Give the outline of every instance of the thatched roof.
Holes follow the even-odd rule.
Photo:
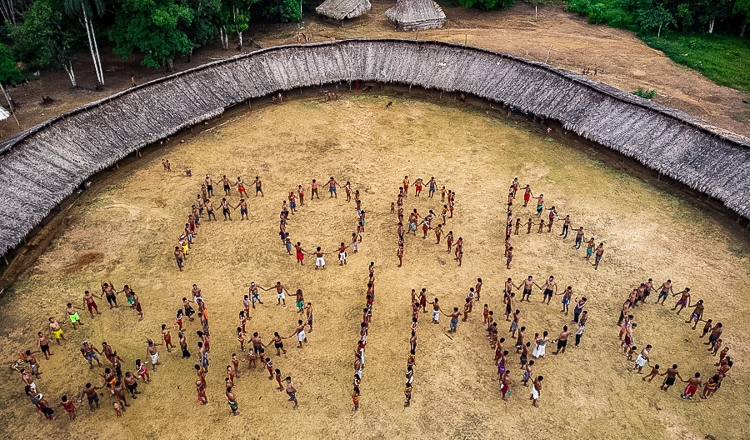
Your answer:
[[[363,15],[370,10],[372,6],[370,0],[326,0],[316,8],[316,13],[338,20],[351,19]]]
[[[398,0],[396,5],[386,11],[387,18],[396,24],[397,28],[401,30],[418,30],[436,28],[441,28],[445,21],[446,17],[441,7],[434,0]]]
[[[570,131],[638,160],[643,164],[719,200],[740,215],[750,218],[750,139],[721,130],[704,121],[575,74],[540,63],[490,51],[445,43],[396,40],[350,40],[269,48],[204,65],[130,89],[79,108],[9,138],[0,145],[0,255],[17,245],[61,200],[72,193],[81,182],[139,148],[166,138],[183,128],[208,119],[245,100],[295,88],[357,80],[396,83],[469,93],[559,122]]]

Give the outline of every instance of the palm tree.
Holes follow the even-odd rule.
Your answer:
[[[103,72],[94,30],[92,19],[93,15],[92,4],[91,0],[64,0],[65,10],[68,15],[77,17],[86,30],[88,39],[89,46],[95,68],[98,84],[97,88],[101,88],[104,84]],[[93,4],[96,14],[102,16],[105,10],[104,4],[104,0],[93,0]]]

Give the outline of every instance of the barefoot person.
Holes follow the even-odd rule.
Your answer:
[[[543,286],[540,287],[540,290],[543,290],[543,298],[542,303],[545,303],[545,299],[548,306],[550,304],[551,300],[554,295],[557,294],[557,283],[554,278],[554,276],[550,276]]]
[[[570,335],[570,331],[569,331],[567,326],[564,326],[562,331],[558,337],[556,341],[557,347],[556,351],[551,354],[556,355],[560,353],[564,353],[567,345],[567,340]]]
[[[604,250],[603,243],[599,243],[598,247],[596,248],[595,255],[595,261],[594,266],[595,270],[598,270],[598,267],[600,263]]]
[[[232,415],[237,416],[241,414],[238,410],[238,407],[236,395],[232,392],[232,387],[228,386],[226,389],[227,402],[230,408]]]
[[[48,321],[49,321],[49,329],[50,333],[55,340],[59,344],[57,345],[62,345],[61,340],[67,341],[59,324],[54,317],[50,317]]]
[[[301,349],[303,348],[303,342],[308,343],[304,329],[306,325],[303,320],[298,320],[298,325],[295,330],[289,337],[296,335],[298,340],[298,348]]]
[[[339,185],[337,181],[335,180],[333,176],[331,176],[327,184],[328,186],[329,193],[330,197],[328,198],[337,198],[337,186]]]
[[[439,304],[438,303],[438,298],[435,298],[433,302],[428,302],[433,305],[432,315],[432,319],[434,324],[439,324],[439,320],[441,309]]]
[[[651,344],[646,346],[646,347],[642,349],[641,353],[640,353],[635,361],[634,369],[636,369],[638,374],[643,374],[642,369],[648,364],[649,360],[649,353],[652,348]]]
[[[298,407],[298,400],[296,396],[297,390],[290,376],[287,376],[285,380],[286,382],[286,392],[289,397],[288,401],[292,401],[294,404],[293,408],[295,411]]]
[[[80,349],[80,352],[90,365],[90,369],[94,369],[93,362],[95,359],[99,367],[102,366],[98,356],[102,353],[97,349],[90,343],[86,340],[84,340]]]
[[[684,382],[683,379],[678,371],[678,364],[673,364],[671,368],[668,368],[665,372],[660,374],[660,376],[666,376],[663,383],[660,387],[660,389],[666,392],[675,382],[677,377]]]
[[[84,388],[80,395],[79,400],[83,399],[84,395],[86,397],[91,411],[98,410],[100,407],[99,402],[99,398],[97,390],[103,388],[94,386],[90,383],[86,383]]]
[[[75,331],[77,325],[83,326],[84,324],[80,321],[80,317],[78,312],[77,311],[72,305],[72,303],[67,303],[67,305],[66,312],[73,328]]]
[[[49,341],[43,332],[38,332],[37,337],[37,344],[40,351],[44,355],[46,360],[49,360],[49,358],[52,354],[49,347]]]
[[[94,299],[96,296],[87,290],[84,292],[83,301],[84,307],[87,308],[90,313],[92,319],[94,319],[94,312],[95,310],[97,315],[102,314],[98,311],[98,307]]]
[[[532,385],[531,394],[530,400],[532,400],[532,407],[539,407],[538,403],[538,399],[540,398],[542,387],[543,376],[537,376],[534,380]]]
[[[680,295],[680,299],[676,302],[675,306],[671,309],[672,311],[676,310],[678,306],[680,307],[676,314],[679,315],[680,311],[686,307],[690,307],[690,288],[686,287],[683,291],[673,294],[672,296]]]
[[[656,303],[658,304],[660,299],[662,301],[662,306],[668,297],[670,293],[674,293],[671,279],[669,279],[661,285],[659,289],[660,292],[657,299]]]
[[[315,252],[316,260],[316,265],[315,270],[322,269],[320,270],[325,270],[325,262],[324,255],[331,253],[329,252],[322,252],[321,247],[317,247]]]
[[[159,354],[156,346],[163,344],[159,343],[156,343],[147,337],[146,343],[147,341],[147,355],[150,357],[154,372],[157,372],[157,365],[160,365],[159,360]]]
[[[700,319],[701,321],[704,310],[704,306],[702,298],[695,305],[691,306],[694,309],[686,323],[694,322],[692,329],[695,330]],[[706,330],[704,334],[708,331]]]
[[[530,302],[530,297],[532,293],[532,287],[535,286],[541,289],[541,287],[534,280],[533,282],[533,278],[530,274],[527,279],[523,281],[522,285],[523,285],[522,295],[521,302],[526,298],[527,302]]]
[[[702,381],[700,372],[696,372],[692,378],[688,379],[686,387],[684,391],[681,395],[681,399],[685,400],[687,397],[687,400],[692,400],[699,387],[702,385]]]

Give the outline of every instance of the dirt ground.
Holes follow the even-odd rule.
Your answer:
[[[124,359],[125,371],[132,371],[135,358],[145,359],[145,337],[158,338],[161,324],[170,324],[193,282],[202,287],[210,314],[212,344],[207,407],[195,403],[196,323],[186,323],[191,360],[160,347],[162,366],[122,418],[114,418],[109,396],[102,396],[102,409],[92,415],[84,402],[79,405],[79,419],[72,424],[58,407],[57,420],[47,424],[23,396],[19,374],[0,368],[0,438],[23,434],[35,438],[206,438],[220,428],[226,438],[449,438],[524,437],[533,429],[536,438],[741,438],[749,420],[747,351],[747,303],[737,295],[750,281],[750,242],[745,231],[718,223],[711,213],[587,155],[567,143],[538,132],[539,128],[491,118],[477,109],[402,98],[351,93],[330,104],[306,99],[228,116],[222,124],[155,151],[90,187],[65,214],[68,224],[34,266],[3,294],[1,356],[9,363],[18,352],[31,347],[49,315],[63,322],[65,303],[79,304],[85,289],[96,291],[101,280],[131,285],[142,299],[144,321],[128,308],[111,310],[100,300],[101,315],[93,320],[82,311],[83,329],[64,327],[69,340],[42,364],[38,388],[56,405],[62,394],[77,395],[85,382],[101,383],[99,367],[90,371],[78,350],[81,339],[109,342]],[[615,317],[630,289],[651,276],[657,284],[671,277],[677,290],[687,286],[707,304],[705,317],[721,321],[736,365],[718,393],[709,400],[681,401],[681,385],[663,393],[655,383],[643,383],[620,353]],[[511,339],[502,315],[502,283],[509,276],[517,283],[530,274],[540,281],[550,275],[588,300],[589,319],[580,348],[536,361],[534,373],[545,377],[540,409],[530,407],[529,389],[522,386],[517,354],[509,355],[513,390],[508,403],[501,401],[493,358],[482,327],[481,304],[487,302],[501,322],[500,336]],[[234,332],[243,297],[251,280],[266,288],[280,280],[291,291],[301,287],[315,308],[315,328],[302,351],[286,339],[287,355],[271,356],[284,375],[292,375],[299,390],[300,409],[295,412],[263,370],[247,371],[244,361],[236,388],[241,416],[231,418],[223,392],[224,367],[239,349]],[[303,185],[333,176],[359,190],[368,215],[364,242],[343,268],[329,254],[327,271],[315,271],[310,256],[302,268],[285,251],[277,239],[279,207],[288,190]],[[462,268],[433,239],[407,236],[404,267],[396,267],[396,224],[389,206],[404,175],[431,177],[457,193],[456,214],[445,227],[466,240]],[[516,175],[559,210],[607,246],[599,271],[583,260],[584,251],[571,249],[573,238],[561,240],[559,224],[549,233],[513,236],[515,259],[509,271],[500,262],[506,187]],[[203,222],[183,273],[177,271],[170,252],[205,174],[263,178],[266,197],[250,197],[250,220]],[[665,307],[649,304],[636,310],[635,345],[653,344],[652,361],[663,366],[679,363],[683,376],[713,374],[715,367],[697,332],[671,311],[672,297]],[[421,315],[412,407],[403,408],[404,371],[409,346],[410,290],[425,287],[446,309],[461,305],[478,276],[485,280],[481,303],[451,339],[446,334],[448,322],[444,315],[437,326]],[[355,229],[356,213],[341,192],[338,199],[309,200],[288,223],[292,241],[331,251]],[[351,412],[352,366],[370,260],[376,264],[376,297],[366,356],[360,412]],[[271,293],[261,292],[265,304],[252,311],[248,332],[259,331],[266,343],[274,331],[291,336],[298,317],[291,297],[286,308],[277,306]],[[531,303],[518,304],[528,337],[547,329],[554,338],[571,319],[560,313],[560,296],[547,307],[536,290]],[[439,211],[440,202],[410,194],[404,208]],[[518,206],[513,214],[527,220],[533,209]],[[169,158],[176,173],[164,173],[160,160]],[[179,171],[191,167],[192,179]]]
[[[528,5],[519,3],[508,11],[483,12],[460,8],[444,8],[447,18],[444,29],[419,32],[418,38],[468,44],[514,54],[532,60],[545,61],[550,50],[549,64],[581,73],[583,68],[598,69],[598,75],[594,79],[629,92],[641,87],[658,90],[656,101],[705,119],[720,127],[745,135],[750,135],[750,98],[747,94],[715,84],[697,72],[676,64],[660,52],[648,47],[631,32],[587,23],[586,19],[555,6],[540,7],[538,20],[534,21],[534,9]],[[104,47],[102,51],[106,88],[99,92],[94,90],[95,80],[87,53],[82,52],[74,64],[80,88],[71,91],[65,72],[45,72],[40,79],[22,87],[9,90],[19,107],[18,114],[21,130],[88,102],[105,97],[130,86],[130,76],[135,75],[137,83],[141,83],[164,75],[163,71],[141,67],[139,58],[124,60],[113,55],[110,48]],[[375,0],[370,13],[342,26],[310,14],[304,17],[304,31],[315,41],[351,38],[417,38],[416,33],[396,32],[383,13],[392,5],[392,1]],[[295,43],[299,25],[294,23],[279,25],[255,25],[248,35],[263,47]],[[178,71],[213,60],[235,55],[236,51],[222,51],[217,43],[196,52],[192,63],[188,64],[178,60],[174,65]],[[6,137],[20,130],[13,118],[0,122],[0,137]],[[51,96],[56,102],[41,106],[42,96]],[[244,51],[254,50],[248,45]]]

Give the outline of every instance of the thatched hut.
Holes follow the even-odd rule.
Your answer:
[[[220,115],[225,109],[250,99],[286,90],[357,80],[404,84],[450,92],[464,92],[560,123],[568,130],[621,153],[722,202],[743,217],[750,218],[750,139],[716,128],[709,123],[564,70],[501,53],[447,43],[398,40],[349,40],[269,48],[204,65],[135,87],[71,111],[0,142],[0,256],[20,243],[57,205],[91,175],[110,166],[130,153],[167,137],[184,128]]]
[[[437,28],[442,28],[446,18],[446,16],[441,7],[434,0],[398,0],[396,5],[386,11],[387,18],[393,22],[398,29],[407,31]]]
[[[337,20],[352,19],[363,15],[370,10],[372,6],[370,0],[326,0],[316,8],[316,12],[321,15]]]

